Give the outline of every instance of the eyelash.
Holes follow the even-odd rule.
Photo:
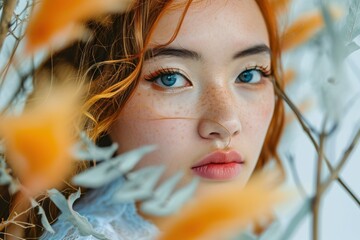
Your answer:
[[[189,81],[188,79],[189,78],[185,76],[180,69],[176,68],[161,68],[145,76],[144,77],[145,80],[150,82],[154,82],[157,79],[163,75],[179,74],[180,75],[185,78],[185,79]]]
[[[152,72],[145,76],[144,77],[145,80],[151,82],[155,82],[155,80],[164,75],[178,74],[182,76],[185,79],[190,82],[188,78],[188,77],[185,76],[180,69],[176,68],[161,68],[157,70],[153,72]],[[244,72],[246,71],[255,70],[259,71],[261,73],[262,77],[268,78],[269,77],[273,74],[272,73],[271,69],[269,69],[269,66],[264,66],[257,65],[253,66],[250,66],[245,68],[239,75]]]
[[[239,74],[241,74],[243,72],[251,70],[256,70],[261,72],[262,76],[267,78],[271,76],[272,76],[272,72],[270,68],[268,67],[270,66],[264,66],[257,65],[253,66],[244,68],[246,69]]]

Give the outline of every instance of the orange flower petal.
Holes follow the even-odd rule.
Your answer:
[[[27,189],[32,196],[48,188],[57,186],[70,173],[72,166],[72,160],[70,154],[70,149],[74,141],[74,129],[70,122],[73,118],[73,110],[76,105],[73,99],[64,93],[52,93],[39,104],[25,112],[23,115],[16,117],[7,117],[0,120],[0,134],[4,138],[7,160],[10,166],[20,181]]]
[[[287,86],[293,82],[296,76],[296,72],[292,69],[289,69],[285,71],[284,74],[283,79],[285,87],[286,86]]]
[[[280,13],[285,11],[287,9],[291,2],[291,0],[270,0],[270,5],[271,3],[272,8],[276,13]]]
[[[196,239],[224,239],[245,228],[257,218],[271,215],[271,209],[274,205],[285,199],[285,196],[269,185],[269,177],[262,176],[254,179],[242,190],[237,190],[239,187],[232,184],[223,185],[215,191],[202,195],[187,206],[176,216],[169,220],[164,228],[163,234],[159,238],[159,240]]]
[[[38,4],[37,8],[34,14],[31,18],[27,30],[27,49],[31,52],[42,46],[46,45],[55,41],[59,41],[59,38],[63,38],[67,39],[68,35],[61,36],[59,33],[69,32],[73,33],[78,32],[75,29],[79,30],[83,22],[92,18],[98,17],[102,14],[109,12],[116,12],[125,11],[133,1],[129,0],[75,0],[77,1],[69,0],[41,0]],[[71,39],[75,36],[70,35]]]
[[[324,27],[324,22],[323,17],[320,11],[314,11],[304,15],[294,22],[283,34],[281,42],[282,50],[287,51],[300,45],[308,41],[309,40]],[[331,12],[334,19],[338,19],[342,16],[342,12],[338,9],[332,8]]]

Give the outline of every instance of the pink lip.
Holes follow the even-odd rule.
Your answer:
[[[235,151],[224,152],[220,151],[216,151],[206,156],[199,162],[193,166],[191,168],[195,174],[199,176],[207,179],[216,180],[229,180],[239,175],[242,166],[244,162],[240,154]]]

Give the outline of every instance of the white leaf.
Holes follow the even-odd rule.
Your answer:
[[[135,172],[128,174],[128,179],[117,192],[112,199],[116,202],[129,202],[137,200],[142,200],[147,198],[151,196],[154,188],[157,182],[164,171],[166,167],[162,166],[152,166],[143,168]]]
[[[246,231],[244,232],[238,236],[231,240],[259,240],[256,236],[249,231]]]
[[[62,214],[66,215],[70,215],[71,214],[67,206],[67,202],[65,197],[56,189],[51,189],[47,191],[49,195],[49,197],[54,204],[61,210]]]
[[[144,155],[154,150],[156,148],[153,146],[145,146],[125,153],[114,158],[103,162],[73,177],[72,181],[75,185],[92,188],[97,188],[107,184],[118,178],[122,176],[133,168],[141,159]]]
[[[70,222],[77,228],[80,235],[83,236],[89,236],[91,235],[101,240],[108,240],[105,235],[99,233],[95,231],[93,227],[89,222],[86,217],[82,216],[77,212],[73,209],[73,205],[76,200],[80,197],[80,188],[77,192],[70,195],[68,201],[66,199],[57,189],[53,189],[48,191],[50,198],[61,211],[62,213],[60,217]]]
[[[41,215],[41,222],[43,227],[49,232],[53,234],[55,233],[55,232],[51,226],[47,218],[44,210],[35,200],[31,198],[31,204],[33,208],[38,207],[38,215]]]
[[[16,181],[12,180],[10,183],[9,187],[8,189],[10,194],[13,195],[17,192],[19,191],[20,187],[20,183],[19,183]]]
[[[346,45],[345,49],[346,51],[345,56],[347,56],[356,51],[360,49],[360,46],[354,42],[350,42],[350,43]]]
[[[352,41],[359,35],[360,35],[360,2],[359,0],[355,0],[353,1],[352,1],[349,7],[349,12],[346,19],[346,23],[344,27],[345,33],[345,43],[348,43]]]
[[[99,147],[94,144],[87,136],[83,131],[80,135],[81,139],[81,142],[77,143],[75,146],[73,153],[74,157],[79,160],[94,160],[98,161],[107,160],[111,158],[114,154],[118,147],[118,144],[114,143],[111,146],[107,147]]]
[[[11,183],[12,179],[12,177],[7,173],[6,169],[2,168],[0,168],[0,185],[6,185],[10,183]]]
[[[275,221],[262,233],[259,239],[260,240],[278,240],[279,238],[281,227],[281,225],[279,221]]]
[[[169,179],[167,180],[155,190],[154,194],[152,198],[152,199],[157,201],[160,202],[165,202],[173,191],[176,185],[180,180],[183,175],[184,175],[182,171],[181,171],[179,172],[178,172]]]
[[[194,178],[191,183],[190,183],[184,187],[177,191],[172,195],[171,195],[169,199],[164,201],[158,201],[158,199],[154,198],[143,202],[141,206],[141,210],[146,213],[157,216],[163,216],[171,214],[175,212],[180,209],[181,206],[191,197],[195,190],[199,182],[199,178]]]

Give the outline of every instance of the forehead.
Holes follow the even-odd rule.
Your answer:
[[[188,47],[197,46],[204,42],[208,43],[215,40],[223,45],[232,47],[239,46],[247,46],[257,44],[270,44],[265,21],[255,0],[201,0],[199,1],[193,1],[188,9],[175,39],[170,45],[181,45],[181,47]],[[185,9],[186,1],[182,0],[175,0],[165,12],[156,26],[150,40],[150,45],[159,45],[167,43],[174,34],[183,14]]]

